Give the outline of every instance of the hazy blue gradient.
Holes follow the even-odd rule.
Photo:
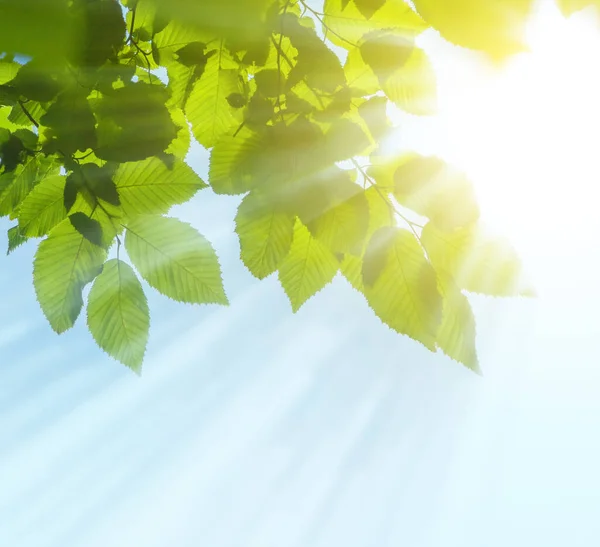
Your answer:
[[[509,164],[524,145],[517,129],[514,142],[500,146],[490,129],[472,139],[489,143],[489,151],[463,163],[477,179],[487,217],[511,238],[523,256],[540,294],[538,300],[471,299],[477,314],[483,379],[387,329],[370,313],[363,298],[340,278],[293,315],[275,277],[257,283],[242,267],[232,229],[237,199],[212,196],[208,191],[174,213],[193,224],[213,241],[222,259],[231,308],[183,306],[151,293],[152,332],[142,379],[102,355],[86,332],[84,320],[61,338],[53,334],[40,313],[31,284],[32,243],[20,249],[0,267],[0,546],[21,547],[530,547],[592,546],[600,539],[600,441],[600,359],[598,215],[591,214],[600,169],[587,168],[574,193],[553,160],[573,135],[556,135],[555,149],[532,150],[534,163]],[[472,118],[454,140],[451,116],[427,122],[408,119],[398,143],[466,159],[467,131],[485,131]],[[455,76],[480,71],[476,62],[433,37],[427,42],[439,69],[442,93],[478,93]],[[558,206],[542,208],[544,191],[531,191],[531,175],[547,179],[551,191],[562,191]],[[206,155],[196,150],[193,160],[201,173],[206,169]],[[494,109],[483,96],[479,109]]]

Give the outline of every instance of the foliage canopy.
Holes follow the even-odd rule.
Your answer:
[[[482,229],[473,189],[464,175],[437,158],[416,155],[386,156],[379,145],[392,129],[386,113],[389,102],[416,116],[435,112],[436,92],[434,72],[415,38],[431,25],[450,41],[500,58],[522,48],[521,29],[532,0],[414,0],[414,8],[401,0],[61,0],[6,0],[0,3],[0,214],[15,221],[8,233],[9,253],[29,238],[42,238],[33,265],[33,283],[39,304],[53,330],[60,334],[73,326],[85,305],[91,334],[103,351],[140,372],[151,322],[143,282],[176,301],[200,304],[227,304],[219,263],[213,245],[189,225],[167,215],[172,206],[186,202],[209,185],[215,193],[243,196],[235,221],[243,263],[257,279],[276,273],[295,311],[340,273],[363,295],[376,315],[393,329],[476,370],[475,323],[465,291],[503,297],[524,294],[519,260],[508,244]],[[185,162],[192,138],[211,151],[208,182],[201,179]],[[567,13],[592,1],[560,0]],[[82,292],[89,283],[92,287],[86,300]],[[109,258],[109,250],[116,247],[116,258]]]

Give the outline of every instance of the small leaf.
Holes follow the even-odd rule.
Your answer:
[[[150,322],[148,303],[141,284],[132,268],[122,260],[114,259],[105,263],[102,273],[94,281],[89,295],[87,309],[87,322],[89,330],[99,346],[110,355],[138,373],[140,372],[147,342]]]
[[[103,234],[100,222],[89,217],[85,214],[81,212],[77,212],[69,216],[69,219],[73,227],[86,239],[93,244],[102,247],[103,245]]]
[[[53,330],[58,333],[62,333],[73,326],[83,306],[82,291],[85,285],[93,280],[100,272],[106,257],[106,251],[100,247],[91,243],[72,226],[70,220],[66,219],[54,228],[46,239],[40,243],[34,262],[34,285],[38,301]]]
[[[212,245],[191,226],[176,219],[153,215],[137,217],[128,223],[125,246],[131,260],[144,279],[160,293],[178,301],[201,304],[213,303],[228,304],[223,288],[219,263]]]
[[[323,244],[312,236],[308,230],[298,219],[295,225],[292,245],[289,253],[279,268],[279,280],[290,301],[294,312],[298,311],[306,301],[332,281],[339,268],[339,264],[333,253]]]
[[[7,233],[8,237],[8,246],[7,255],[26,242],[28,238],[22,234],[20,229],[17,224],[9,229]]]

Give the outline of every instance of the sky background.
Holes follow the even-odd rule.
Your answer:
[[[17,250],[0,268],[0,545],[15,547],[241,547],[471,547],[590,546],[600,540],[600,361],[599,340],[600,263],[598,199],[600,106],[599,39],[590,14],[563,21],[552,7],[541,9],[530,32],[533,51],[495,69],[428,32],[422,39],[440,77],[440,115],[427,121],[399,115],[398,147],[439,154],[465,169],[475,182],[487,223],[510,239],[519,251],[540,296],[536,300],[471,298],[478,322],[478,346],[483,378],[389,330],[370,312],[363,298],[339,277],[294,315],[275,276],[258,283],[243,269],[232,224],[238,199],[203,193],[172,213],[191,223],[213,242],[221,258],[230,308],[184,306],[149,292],[153,323],[142,379],[106,357],[95,345],[82,322],[60,338],[52,333],[37,305],[31,281],[32,243]],[[206,171],[206,153],[196,149],[192,161],[201,174]]]

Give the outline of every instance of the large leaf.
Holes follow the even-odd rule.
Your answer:
[[[87,309],[87,324],[92,335],[99,346],[110,355],[135,371],[140,372],[147,342],[150,322],[149,309],[143,289],[133,269],[122,260],[114,259],[105,263],[102,273],[95,280],[89,295]]]
[[[65,176],[54,175],[46,178],[31,191],[21,205],[19,209],[19,227],[22,234],[28,237],[40,237],[47,234],[50,230],[66,217],[67,212],[64,203]]]
[[[73,227],[68,218],[54,228],[46,239],[42,241],[35,256],[33,281],[38,301],[53,330],[58,333],[62,333],[73,326],[83,306],[82,291],[85,285],[93,280],[100,272],[106,256],[106,250],[90,242]]]
[[[277,208],[273,201],[260,194],[250,193],[241,203],[236,216],[236,231],[239,237],[241,252],[241,259],[253,275],[260,279],[264,278],[273,273],[279,266],[290,250],[294,232],[294,217],[288,213]]]
[[[311,297],[326,286],[333,279],[339,268],[339,264],[333,253],[322,243],[313,237],[305,226],[298,219],[295,225],[292,245],[289,253],[279,268],[279,280],[290,301],[294,312],[298,311],[303,304]]]
[[[407,335],[420,342],[432,351],[435,349],[436,337],[442,314],[442,299],[437,287],[436,273],[426,259],[423,250],[415,237],[411,232],[397,228],[381,228],[372,238],[364,258],[363,267],[364,294],[375,313],[382,321],[398,332]]]
[[[131,260],[144,279],[159,292],[177,301],[201,304],[213,303],[224,304],[228,302],[223,288],[220,268],[216,254],[211,244],[191,226],[176,219],[153,215],[136,217],[128,223],[125,246]]]
[[[155,157],[139,162],[129,162],[120,165],[115,174],[114,181],[121,201],[121,205],[126,215],[155,214],[164,214],[174,205],[184,203],[193,197],[197,191],[208,186],[185,162],[175,159],[170,165]]]
[[[194,85],[185,106],[185,111],[188,119],[192,125],[192,131],[198,142],[206,148],[210,148],[216,144],[221,137],[227,134],[232,134],[242,121],[241,112],[231,107],[227,99],[230,95],[241,92],[239,77],[232,60],[222,47],[217,53],[208,59],[204,72],[200,78]]]
[[[413,0],[418,12],[425,20],[439,31],[443,37],[452,42],[461,46],[485,51],[497,59],[523,50],[525,46],[525,23],[534,3],[534,0],[487,0],[483,1],[465,0]]]
[[[510,244],[501,238],[491,235],[478,224],[446,232],[437,229],[433,223],[428,223],[423,230],[421,239],[436,270],[449,275],[454,279],[459,288],[470,292],[496,296],[531,295],[532,289],[525,282],[519,257]]]

